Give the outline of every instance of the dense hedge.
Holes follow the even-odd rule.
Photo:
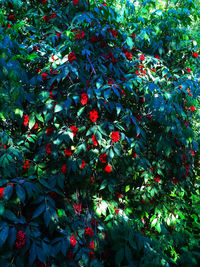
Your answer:
[[[185,1],[182,8],[161,10],[154,1],[139,1],[139,6],[134,6],[130,1],[122,1],[116,4],[112,1],[58,0],[1,0],[0,9],[0,165],[0,266],[177,266],[197,266],[200,259],[200,231],[199,172],[198,166],[199,154],[198,124],[199,120],[199,86],[200,68],[199,47],[196,41],[188,35],[187,25],[200,16],[194,1]]]

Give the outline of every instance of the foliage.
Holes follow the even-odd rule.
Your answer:
[[[0,4],[0,127],[0,249],[0,266],[179,266],[197,266],[200,258],[199,246],[200,218],[199,185],[199,139],[198,135],[199,111],[199,43],[188,35],[187,25],[200,16],[194,1],[187,1],[172,10],[169,4],[162,9],[155,1],[138,1],[138,6],[127,0],[117,4],[112,1],[75,0],[71,1],[57,0],[2,0]]]

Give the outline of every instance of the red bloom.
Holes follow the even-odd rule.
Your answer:
[[[160,60],[160,56],[158,55],[156,55],[153,57]]]
[[[114,28],[111,32],[114,38],[116,38],[118,34],[118,33]]]
[[[28,115],[24,115],[24,119],[23,122],[24,126],[27,126],[29,123],[29,116]]]
[[[48,154],[52,153],[51,152],[52,145],[50,144],[46,144],[46,153]]]
[[[95,135],[92,136],[93,144],[94,146],[98,146],[98,142]]]
[[[39,129],[38,128],[38,123],[36,122],[33,127],[32,129],[35,130]]]
[[[71,63],[76,60],[76,56],[74,52],[70,52],[68,56],[68,61]]]
[[[65,165],[64,164],[61,168],[63,174],[66,175],[67,173],[67,166]]]
[[[81,103],[82,105],[86,105],[88,100],[88,96],[87,93],[82,93],[81,96]]]
[[[72,153],[71,149],[65,149],[64,152],[66,156],[71,157]]]
[[[78,5],[79,1],[80,0],[73,0],[73,4],[76,5]]]
[[[114,132],[112,132],[111,138],[113,142],[117,142],[120,138],[120,135],[118,131]]]
[[[190,68],[186,68],[186,69],[190,74],[191,70]]]
[[[61,33],[57,32],[56,35],[58,38],[61,38]]]
[[[86,228],[85,229],[85,234],[90,236],[91,238],[94,234],[94,233],[92,229],[93,228],[88,227]]]
[[[75,125],[69,128],[72,130],[73,134],[74,137],[77,133],[78,131],[78,129]]]
[[[112,169],[110,165],[106,165],[105,170],[107,173],[111,173]]]
[[[132,151],[131,156],[135,158],[137,157],[137,155],[135,151]]]
[[[81,168],[82,170],[85,166],[85,162],[86,161],[82,160]]]
[[[190,108],[191,111],[195,111],[197,109],[193,106],[191,107]]]
[[[25,240],[26,233],[22,231],[18,231],[16,238],[15,245],[18,249],[20,249],[24,246],[26,239]]]
[[[46,15],[44,15],[43,18],[44,21],[47,22],[51,19],[51,17]]]
[[[48,74],[44,73],[42,73],[42,77],[43,81],[47,81],[47,78]]]
[[[125,52],[126,57],[128,60],[132,60],[132,54],[129,52]]]
[[[70,237],[70,244],[73,246],[75,246],[77,242],[75,238],[75,235],[74,235]]]
[[[95,244],[94,241],[91,241],[89,245],[90,250],[91,249],[94,249],[95,248]]]
[[[103,6],[107,6],[107,5],[104,0],[102,4]]]
[[[96,121],[99,116],[98,117],[98,112],[93,109],[94,110],[89,112],[89,117],[92,122],[96,122]]]
[[[15,20],[15,16],[13,14],[8,16],[8,20],[13,21]]]
[[[145,58],[143,54],[140,56],[140,60],[143,61],[145,60]]]
[[[73,260],[73,254],[72,250],[69,250],[67,254],[68,259],[71,261]],[[70,238],[70,240],[71,240],[71,239]]]
[[[173,178],[173,183],[176,184],[178,183],[178,179],[176,178],[177,177]]]
[[[106,163],[107,161],[107,154],[104,153],[100,155],[99,158],[101,163]]]
[[[193,53],[193,58],[197,58],[198,57],[198,53]]]
[[[134,34],[133,32],[131,36],[130,34],[130,37],[135,38],[136,36],[135,32]]]
[[[195,154],[193,150],[191,150],[191,153],[194,158]]]
[[[1,187],[3,188],[0,188],[0,199],[3,199],[3,194],[5,187]]]
[[[92,176],[90,179],[90,183],[93,184],[94,182],[94,178]]]
[[[29,167],[29,161],[23,161],[23,169],[28,169]]]
[[[115,212],[117,215],[119,213],[119,209],[118,209],[115,207],[114,206]]]
[[[116,193],[116,197],[118,198],[122,198],[122,194],[118,193]]]
[[[54,18],[58,16],[57,15],[56,13],[52,13],[52,16],[50,17]]]
[[[54,131],[54,127],[51,127],[47,129],[46,132],[47,135],[51,135],[53,132]]]
[[[159,177],[155,177],[154,179],[156,182],[160,182],[160,178]]]
[[[82,204],[80,203],[76,204],[75,202],[73,206],[75,211],[75,212],[79,214],[80,216],[80,212],[82,211]]]

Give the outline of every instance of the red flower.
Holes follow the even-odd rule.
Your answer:
[[[73,254],[72,250],[69,250],[67,254],[68,259],[71,261],[73,260]],[[71,240],[71,239],[70,238],[70,240]]]
[[[54,131],[54,127],[51,127],[47,129],[46,132],[47,135],[51,135],[53,132]]]
[[[58,38],[61,38],[61,33],[57,32],[56,35]]]
[[[81,103],[82,105],[86,105],[88,100],[88,96],[87,93],[82,93],[81,96]]]
[[[92,176],[90,179],[90,183],[93,184],[94,182],[94,178]]]
[[[82,160],[81,168],[82,170],[85,166],[85,162],[86,161]]]
[[[106,165],[105,170],[107,173],[111,173],[112,169],[110,165]]]
[[[193,58],[197,58],[198,57],[198,53],[193,53]]]
[[[91,249],[94,249],[95,248],[95,244],[94,241],[91,241],[89,245],[90,250]]]
[[[82,204],[80,203],[76,204],[75,202],[73,206],[75,211],[75,212],[79,214],[80,216],[80,212],[82,211]]]
[[[190,108],[191,111],[195,111],[197,109],[193,106],[191,107]]]
[[[118,131],[114,132],[112,132],[111,138],[113,142],[117,142],[120,138],[120,135]]]
[[[48,74],[44,73],[42,73],[42,77],[43,81],[46,81],[47,79]]]
[[[68,56],[68,61],[71,63],[76,60],[76,56],[74,52],[70,52]]]
[[[48,154],[52,153],[51,152],[52,145],[50,144],[46,144],[46,153]]]
[[[160,60],[160,56],[158,55],[156,55],[153,57]]]
[[[122,198],[122,194],[118,193],[116,193],[116,197],[118,198]]]
[[[23,169],[28,169],[29,167],[29,161],[23,161]]]
[[[131,156],[135,158],[137,157],[137,155],[135,151],[132,151]]]
[[[98,112],[93,109],[94,110],[89,112],[89,117],[92,122],[96,122],[96,121],[99,116],[98,117]]]
[[[58,16],[57,15],[56,13],[52,13],[52,16],[50,17],[54,18]]]
[[[191,150],[191,153],[194,158],[195,154],[193,150]]]
[[[90,236],[91,238],[94,234],[94,233],[92,229],[93,228],[88,227],[86,228],[85,229],[85,234]]]
[[[44,21],[47,22],[51,19],[51,17],[46,15],[44,15],[43,18]]]
[[[140,60],[143,61],[145,60],[145,58],[143,54],[140,56]]]
[[[73,246],[75,246],[77,242],[75,238],[75,235],[74,235],[70,237],[70,244]]]
[[[78,129],[75,125],[69,128],[72,130],[73,134],[74,137],[77,133],[78,131]]]
[[[78,5],[79,1],[80,0],[73,0],[73,4],[76,5]]]
[[[176,184],[178,183],[178,179],[176,178],[177,177],[173,178],[173,183]]]
[[[1,187],[3,188],[0,188],[0,199],[3,199],[3,194],[5,187]]]
[[[104,153],[100,155],[99,158],[101,163],[106,163],[107,161],[107,154]]]
[[[32,129],[35,130],[39,129],[38,128],[38,123],[36,122],[33,127]]]
[[[102,4],[103,6],[107,6],[107,5],[104,0]]]
[[[71,157],[72,153],[71,149],[65,149],[64,152],[66,156]]]
[[[118,209],[115,207],[114,206],[115,212],[117,215],[119,213],[119,209]]]
[[[27,126],[29,123],[29,116],[28,115],[24,115],[24,119],[23,122],[24,126]]]
[[[126,57],[128,60],[132,60],[132,54],[129,52],[125,52]]]
[[[191,70],[190,68],[186,68],[186,69],[190,74]]]
[[[15,16],[13,15],[9,15],[8,18],[8,20],[13,21],[15,20]]]
[[[130,37],[135,38],[136,36],[135,32],[134,34],[133,32],[131,36],[130,34]]]
[[[93,144],[94,146],[98,146],[98,142],[95,135],[92,136]]]
[[[61,168],[63,174],[66,175],[67,173],[67,166],[65,165],[64,164]]]
[[[118,34],[118,33],[114,28],[111,32],[114,38],[116,38]]]
[[[22,231],[18,231],[16,238],[15,245],[17,249],[20,249],[24,246],[26,239],[25,240],[26,233]]]
[[[155,177],[154,179],[156,182],[160,182],[160,178],[159,177]]]

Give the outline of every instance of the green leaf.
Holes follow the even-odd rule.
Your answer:
[[[10,199],[13,193],[13,186],[11,185],[9,185],[4,189],[3,194],[3,199],[7,201]]]
[[[131,250],[127,244],[125,247],[125,256],[128,262],[130,262],[132,259],[132,255]]]
[[[16,186],[16,191],[17,195],[22,203],[24,203],[26,196],[26,194],[22,186],[18,184]]]
[[[124,258],[124,248],[120,248],[115,255],[115,262],[116,266],[120,266],[120,265]]]
[[[38,206],[33,215],[32,218],[33,219],[37,217],[41,214],[42,214],[45,209],[45,204],[43,203],[39,206]]]
[[[128,37],[126,41],[128,46],[129,46],[129,47],[131,51],[134,45],[133,41],[131,37]]]
[[[3,227],[3,228],[0,232],[0,247],[6,242],[8,235],[9,230],[9,226],[7,226]]]

